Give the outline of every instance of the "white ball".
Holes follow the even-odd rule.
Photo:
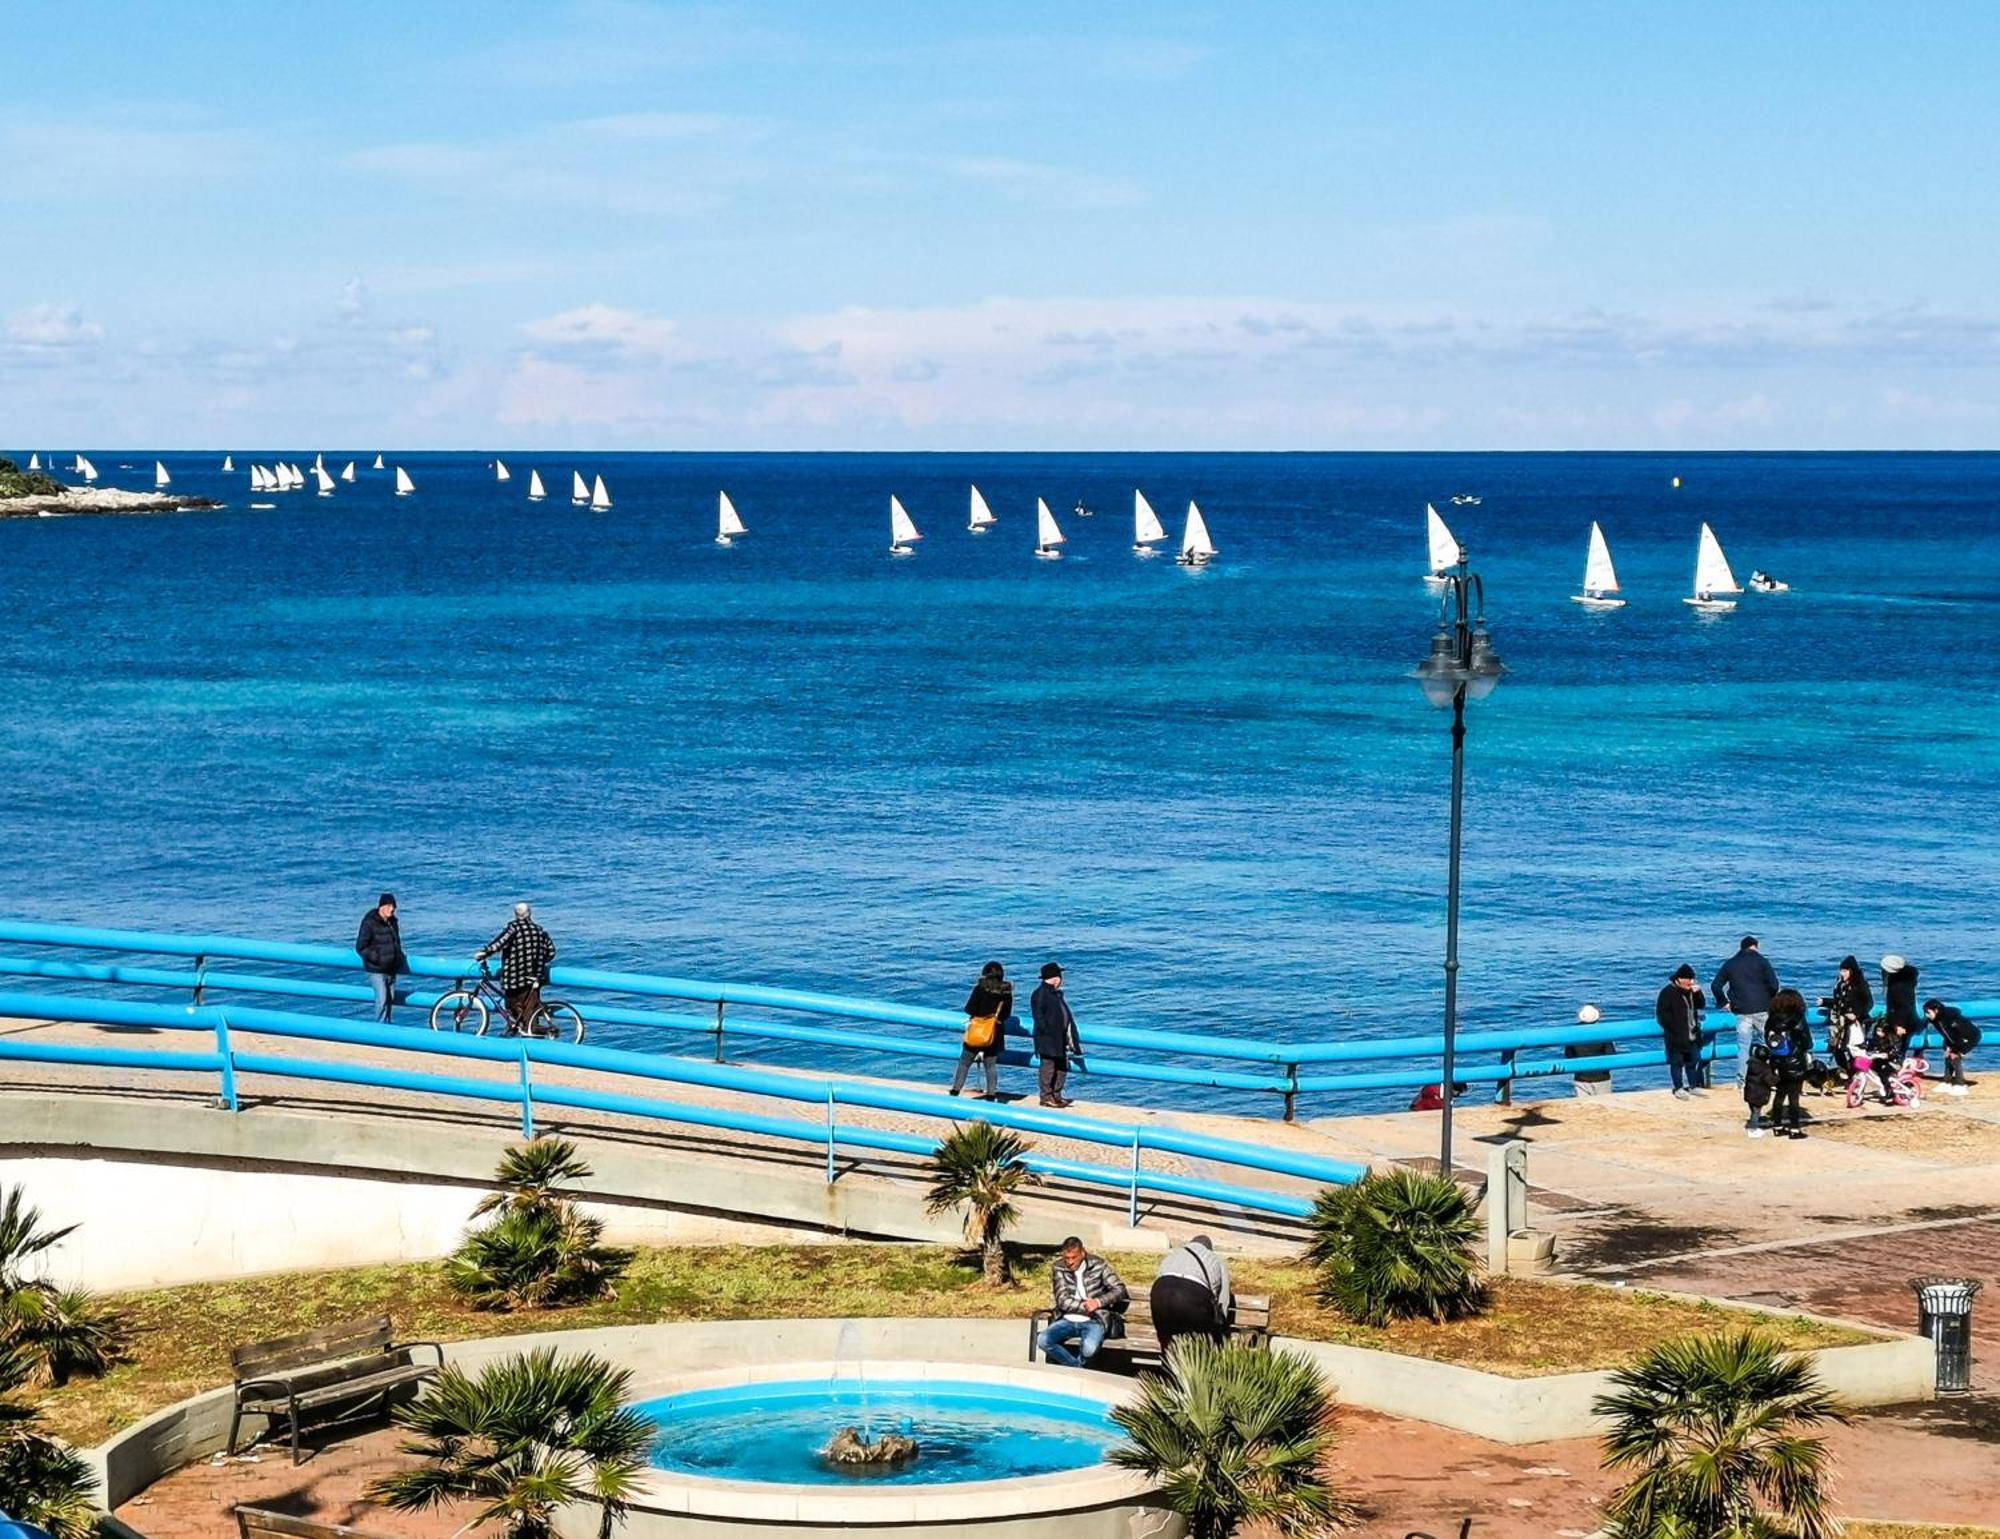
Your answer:
[[[1593,1024],[1601,1020],[1601,1012],[1594,1004],[1586,1004],[1579,1009],[1577,1018],[1580,1024]]]

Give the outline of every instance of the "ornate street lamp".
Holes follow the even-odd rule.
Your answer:
[[[1453,1086],[1455,1063],[1457,945],[1459,913],[1465,706],[1468,699],[1479,700],[1491,694],[1505,670],[1491,643],[1483,614],[1483,584],[1470,570],[1462,544],[1456,569],[1441,576],[1444,588],[1439,624],[1429,652],[1416,669],[1416,676],[1430,705],[1453,710],[1452,757],[1442,1079],[1442,1114],[1440,1170],[1448,1176],[1452,1172]]]

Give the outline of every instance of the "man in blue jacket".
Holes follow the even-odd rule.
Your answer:
[[[1781,985],[1772,965],[1761,953],[1756,936],[1747,934],[1740,942],[1738,952],[1717,971],[1709,994],[1716,1008],[1729,1011],[1735,1016],[1738,1051],[1738,1086],[1744,1083],[1754,1043],[1761,1042],[1771,1001]]]

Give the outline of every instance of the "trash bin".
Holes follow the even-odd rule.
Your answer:
[[[1936,1389],[1942,1393],[1971,1390],[1971,1314],[1973,1297],[1983,1284],[1977,1281],[1940,1277],[1917,1278],[1911,1285],[1919,1301],[1919,1329],[1922,1336],[1933,1341],[1936,1365]]]

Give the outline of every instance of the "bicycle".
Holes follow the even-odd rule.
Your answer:
[[[496,1012],[511,1036],[520,1030],[508,1010],[504,995],[493,979],[489,962],[479,961],[480,980],[469,988],[461,986],[442,995],[431,1007],[429,1022],[431,1029],[486,1035]],[[544,999],[531,1017],[524,1035],[535,1038],[583,1043],[587,1024],[578,1009],[563,1000]]]

